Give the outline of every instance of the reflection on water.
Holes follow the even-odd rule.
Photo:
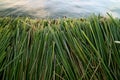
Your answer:
[[[61,17],[65,16],[70,17],[77,17],[86,16],[92,14],[92,13],[99,14],[99,13],[104,15],[107,12],[111,13],[115,16],[120,17],[120,8],[119,3],[120,5],[120,0],[18,0],[20,1],[16,0],[0,0],[0,16],[7,16],[11,15],[18,16],[23,16],[40,17],[38,18],[43,17]]]

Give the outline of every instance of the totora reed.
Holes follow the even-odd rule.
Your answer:
[[[26,17],[20,17],[16,18],[8,17],[1,17],[0,20],[0,74],[1,80],[119,80],[120,78],[120,19],[116,18],[113,18],[110,14],[109,17],[104,17],[93,15],[93,16],[81,19],[77,18],[72,18],[74,19],[69,18],[55,19],[33,19]]]

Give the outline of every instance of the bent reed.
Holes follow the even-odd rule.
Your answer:
[[[26,17],[20,17],[16,18],[8,17],[1,17],[0,20],[0,74],[1,80],[119,80],[120,78],[120,19],[114,18],[111,16],[107,17],[107,18],[99,16],[94,15],[92,16],[87,18],[75,19],[66,18],[60,19],[33,19]]]

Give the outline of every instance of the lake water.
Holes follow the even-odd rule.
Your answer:
[[[0,0],[0,16],[29,16],[41,18],[50,17],[61,17],[65,16],[70,17],[82,17],[87,16],[94,13],[97,14],[106,15],[106,12],[108,12],[114,16],[116,17],[120,17],[120,0]]]

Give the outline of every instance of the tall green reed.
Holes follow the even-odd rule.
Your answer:
[[[62,19],[42,19],[38,20],[27,18],[12,18],[8,17],[4,18],[0,18],[0,76],[2,80],[119,80],[120,76],[120,43],[119,45],[120,38],[119,33],[120,35],[120,20],[116,18],[113,18],[110,14],[108,18],[94,15],[93,16],[83,19],[72,19],[68,18]]]

